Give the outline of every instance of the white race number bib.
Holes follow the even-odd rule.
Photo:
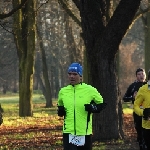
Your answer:
[[[78,146],[83,146],[85,143],[85,136],[81,136],[73,135],[69,134],[69,143],[71,143]]]

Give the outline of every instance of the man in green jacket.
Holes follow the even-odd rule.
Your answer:
[[[68,86],[64,87],[59,91],[58,100],[58,116],[63,117],[64,115],[63,136],[63,144],[64,150],[92,150],[92,138],[91,140],[92,134],[92,114],[94,113],[98,113],[105,108],[106,104],[104,102],[103,104],[103,99],[99,92],[98,93],[97,89],[91,86],[81,82],[82,80],[82,66],[78,63],[73,63],[69,66],[68,71],[68,78],[70,83]]]

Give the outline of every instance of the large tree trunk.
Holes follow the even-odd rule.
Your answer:
[[[146,17],[145,32],[145,68],[147,74],[149,69],[150,71],[150,12],[148,12],[146,13]]]
[[[35,1],[33,0],[31,0],[27,2],[21,10],[17,11],[14,15],[14,23],[15,39],[17,47],[19,60],[19,116],[23,117],[26,116],[31,116],[33,115],[32,108],[32,102],[33,82],[33,70],[34,62],[35,42]],[[20,2],[20,0],[14,0],[13,2],[13,6],[16,7]]]
[[[87,56],[88,80],[90,84],[97,88],[103,97],[105,102],[108,104],[105,110],[99,114],[95,115],[93,119],[94,129],[93,134],[94,132],[93,140],[102,140],[117,139],[123,137],[122,122],[122,112],[121,101],[119,95],[118,86],[118,82],[116,74],[116,54],[119,48],[119,45],[123,37],[132,21],[133,18],[140,4],[140,0],[121,0],[113,16],[110,20],[106,27],[104,26],[103,22],[103,16],[99,10],[102,8],[102,5],[96,1],[87,0],[83,0],[80,2],[81,6],[81,15],[83,34],[84,39],[86,48]]]

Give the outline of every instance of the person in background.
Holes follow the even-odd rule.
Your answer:
[[[0,105],[0,126],[3,122],[3,117],[2,113],[4,113],[4,111],[2,107],[1,108],[1,103]]]
[[[145,70],[141,68],[138,68],[136,71],[136,78],[135,82],[131,83],[127,89],[127,90],[124,96],[123,97],[124,102],[132,102],[133,105],[134,103],[135,97],[140,87],[141,87],[148,82],[146,82],[146,77]],[[145,147],[145,143],[143,139],[142,126],[142,117],[138,115],[133,111],[133,114],[134,124],[137,134],[137,141],[139,144],[140,150],[144,150],[146,146]],[[142,105],[140,107],[142,110]]]
[[[146,144],[147,148],[147,150],[150,150],[150,69],[148,72],[148,80],[147,84],[143,85],[139,90],[135,98],[134,105],[134,110],[137,115],[142,116],[142,122],[143,134],[144,140]],[[141,103],[143,107],[143,109],[140,109]]]
[[[63,117],[64,117],[63,134],[63,144],[64,150],[92,150],[92,114],[94,113],[98,113],[105,108],[106,104],[106,103],[103,102],[103,98],[96,88],[93,87],[84,83],[82,83],[82,66],[78,63],[73,63],[69,66],[68,71],[68,73],[69,85],[60,89],[58,96],[58,116]]]

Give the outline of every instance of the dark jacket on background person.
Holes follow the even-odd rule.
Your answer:
[[[133,96],[134,94],[134,92],[138,91],[140,87],[141,87],[147,83],[146,81],[144,82],[134,81],[136,82],[134,82],[130,85],[129,86],[124,96],[123,97],[124,102],[128,102],[132,101],[132,104],[134,104],[134,100],[135,100]]]

